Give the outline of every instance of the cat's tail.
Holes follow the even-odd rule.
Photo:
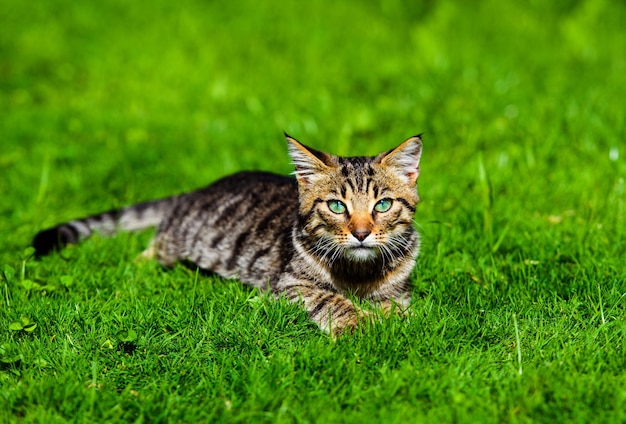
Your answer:
[[[32,244],[38,257],[61,249],[68,244],[76,243],[91,236],[95,232],[107,236],[112,235],[120,231],[134,231],[157,226],[161,223],[164,217],[174,205],[176,197],[152,201],[137,204],[121,209],[113,210],[79,219],[72,220],[41,231],[35,235]]]

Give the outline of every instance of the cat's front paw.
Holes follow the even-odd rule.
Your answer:
[[[330,333],[334,340],[335,339],[340,336],[348,334],[352,334],[360,328],[360,329],[369,324],[374,322],[376,318],[374,314],[366,311],[355,311],[344,318],[337,320],[330,325]]]

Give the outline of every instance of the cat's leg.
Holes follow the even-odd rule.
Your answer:
[[[343,333],[352,333],[359,323],[364,321],[370,315],[365,311],[359,310],[349,299],[338,293],[328,289],[322,288],[308,281],[291,280],[287,283],[282,280],[272,291],[274,295],[286,297],[289,301],[302,304],[307,312],[311,320],[317,324],[321,329],[335,337]]]

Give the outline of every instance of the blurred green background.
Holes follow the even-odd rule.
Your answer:
[[[464,185],[463,173],[474,174],[476,153],[482,150],[494,184],[512,192],[511,201],[526,209],[557,193],[560,210],[576,208],[582,192],[606,188],[615,182],[602,173],[623,165],[626,31],[621,28],[626,16],[623,2],[600,1],[427,1],[263,2],[157,1],[148,3],[119,1],[89,2],[46,1],[28,5],[21,1],[1,1],[0,69],[3,196],[14,200],[3,204],[2,216],[31,225],[48,224],[67,215],[59,209],[79,205],[82,213],[96,210],[102,203],[127,203],[136,199],[165,195],[203,185],[218,176],[246,167],[290,172],[280,131],[285,130],[301,141],[338,154],[372,154],[391,147],[414,133],[424,132],[423,197],[449,203],[458,193],[450,186]]]

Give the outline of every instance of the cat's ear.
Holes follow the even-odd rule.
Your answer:
[[[333,164],[332,156],[308,147],[299,142],[285,133],[285,135],[288,145],[289,153],[293,162],[295,169],[294,173],[299,183],[305,185],[311,182],[318,175],[328,170]]]
[[[393,169],[408,185],[415,185],[420,171],[419,167],[422,150],[421,134],[409,138],[393,150],[382,154],[377,158],[380,164]]]

